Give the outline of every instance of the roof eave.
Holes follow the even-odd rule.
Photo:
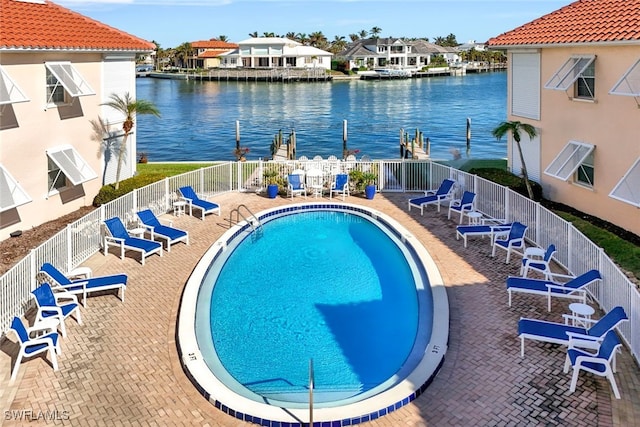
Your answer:
[[[31,47],[0,46],[0,52],[10,53],[41,52],[58,52],[81,53],[111,53],[115,52],[136,53],[151,53],[156,50],[152,48],[146,49],[130,48],[132,49],[124,48],[75,48],[63,47],[53,48]]]
[[[543,43],[521,44],[513,44],[497,45],[489,44],[488,48],[496,50],[531,49],[554,48],[581,47],[590,46],[616,46],[631,45],[633,46],[640,45],[640,40],[620,40],[618,41],[583,42],[557,43]]]

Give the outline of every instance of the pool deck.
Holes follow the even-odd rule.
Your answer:
[[[360,425],[367,426],[499,426],[522,425],[629,426],[640,425],[640,371],[626,347],[618,358],[616,379],[623,399],[615,400],[606,379],[582,373],[575,393],[568,394],[571,373],[563,374],[565,350],[558,346],[527,341],[525,358],[520,358],[516,322],[521,316],[560,321],[569,303],[564,300],[554,301],[552,313],[547,313],[545,297],[515,294],[513,307],[507,307],[506,276],[519,274],[520,257],[514,256],[508,265],[504,263],[504,250],[493,260],[488,239],[470,239],[468,249],[455,239],[455,221],[447,220],[446,209],[437,214],[435,207],[426,208],[423,218],[417,210],[407,211],[408,193],[377,194],[373,201],[351,195],[346,202],[366,205],[393,217],[419,238],[437,264],[447,288],[450,306],[450,342],[443,366],[428,389],[414,402],[386,416]],[[13,334],[0,343],[0,400],[2,425],[45,425],[42,415],[57,415],[56,425],[112,425],[161,426],[166,425],[251,426],[216,409],[201,396],[183,372],[176,348],[176,321],[183,286],[201,255],[229,227],[228,216],[231,209],[244,202],[253,212],[293,202],[281,196],[273,200],[254,194],[229,193],[214,198],[223,208],[223,216],[208,216],[204,221],[187,216],[174,218],[174,226],[190,231],[190,245],[177,244],[161,258],[157,256],[148,257],[143,268],[136,255],[120,260],[113,251],[109,255],[96,254],[84,264],[93,268],[95,275],[126,273],[130,277],[124,304],[113,294],[88,297],[86,308],[82,308],[82,326],[72,319],[66,321],[68,337],[63,340],[58,372],[54,372],[45,358],[37,356],[22,363],[16,382],[8,386],[11,368],[18,350]],[[308,202],[329,202],[326,196],[321,199],[308,198]],[[39,415],[37,422],[29,421]]]

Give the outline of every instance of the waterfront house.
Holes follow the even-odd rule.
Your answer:
[[[521,144],[528,173],[532,179],[541,183],[545,197],[608,221],[640,235],[640,0],[580,0],[489,40],[489,48],[506,50],[509,62],[507,111],[509,120],[531,124],[537,128],[538,136],[530,141],[525,133]],[[509,166],[514,173],[521,174],[521,164],[513,141],[508,141]]]
[[[437,45],[422,39],[414,40],[407,40],[396,38],[371,38],[358,40],[351,43],[341,52],[337,56],[346,60],[350,65],[346,68],[351,70],[363,67],[370,69],[387,68],[417,71],[430,64],[433,56],[441,56],[449,63],[460,62],[457,49]]]
[[[331,59],[333,55],[329,52],[285,38],[275,37],[255,37],[238,42],[238,49],[222,54],[220,66],[234,68],[238,67],[255,68],[282,68],[286,67],[301,68],[322,68],[328,71],[331,67]]]
[[[210,40],[190,42],[193,51],[192,55],[189,59],[189,68],[196,68],[207,69],[220,67],[221,62],[220,58],[222,54],[235,50],[239,47],[238,44],[227,42],[215,39],[210,39]]]
[[[102,105],[112,93],[135,95],[135,59],[138,54],[151,52],[155,48],[153,44],[88,18],[51,2],[42,0],[0,0],[2,21],[0,33],[0,241],[12,233],[31,228],[91,204],[100,187],[115,180],[116,160],[115,149],[121,140],[123,117],[112,109]],[[132,176],[135,171],[136,143],[135,132],[130,136],[121,174],[122,179]],[[95,142],[91,121],[100,118],[109,124],[111,138]]]

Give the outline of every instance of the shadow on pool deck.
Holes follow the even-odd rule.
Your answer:
[[[380,194],[372,201],[351,195],[346,202],[365,204],[392,216],[419,238],[437,264],[447,288],[450,305],[450,342],[444,365],[429,388],[412,404],[368,424],[380,426],[536,425],[629,426],[640,421],[640,373],[627,348],[619,358],[617,378],[622,400],[613,400],[608,381],[582,373],[576,393],[568,394],[570,375],[562,372],[565,353],[562,347],[528,342],[525,359],[520,359],[517,321],[521,316],[560,320],[567,307],[567,301],[554,301],[552,313],[547,313],[545,298],[525,295],[515,297],[513,307],[508,308],[505,281],[506,275],[519,273],[518,256],[506,265],[503,258],[491,259],[488,239],[473,239],[466,250],[455,238],[455,222],[446,219],[446,213],[427,208],[424,217],[406,210],[407,194]],[[4,425],[19,425],[25,422],[14,421],[21,411],[58,411],[59,424],[106,425],[199,425],[222,426],[248,425],[217,410],[200,395],[184,374],[177,355],[175,329],[182,287],[201,255],[228,227],[228,212],[242,202],[255,212],[271,207],[290,204],[290,199],[279,197],[273,200],[254,194],[228,193],[214,199],[224,208],[222,217],[208,216],[204,221],[190,217],[174,218],[174,226],[189,230],[191,245],[177,244],[164,257],[151,256],[143,267],[136,256],[121,260],[114,255],[96,254],[85,263],[98,275],[126,272],[129,276],[125,303],[112,294],[88,297],[88,307],[82,309],[83,325],[67,320],[68,337],[63,340],[58,372],[54,372],[42,356],[23,362],[15,385],[7,386],[17,347],[6,340],[0,344],[0,403],[3,411]]]

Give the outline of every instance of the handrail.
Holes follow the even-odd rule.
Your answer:
[[[312,357],[309,361],[309,426],[313,426],[313,397],[314,381],[314,376],[313,361]]]
[[[229,215],[229,220],[230,224],[233,224],[233,214],[235,211],[237,215],[236,218],[236,223],[238,223],[241,217],[250,225],[253,231],[257,230],[262,229],[262,223],[245,204],[239,204],[238,207],[232,210]],[[240,212],[241,207],[245,209],[249,215],[249,218]]]

